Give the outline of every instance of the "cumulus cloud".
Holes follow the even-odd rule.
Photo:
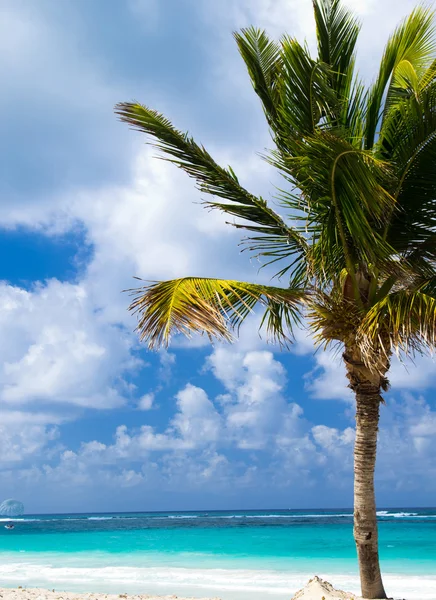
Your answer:
[[[316,365],[314,369],[306,374],[306,389],[313,398],[324,400],[344,400],[349,402],[353,401],[354,397],[351,391],[348,387],[348,382],[346,375],[345,367],[342,360],[342,352],[331,351],[320,351],[314,356]]]
[[[1,71],[15,76],[0,100],[9,135],[0,219],[2,227],[26,226],[48,235],[81,227],[93,254],[75,282],[53,280],[36,283],[27,289],[5,283],[0,286],[0,373],[2,412],[0,452],[5,485],[57,485],[74,492],[99,483],[103,490],[120,488],[147,490],[260,488],[292,486],[297,477],[303,488],[327,476],[332,488],[344,474],[351,476],[352,430],[307,421],[299,398],[291,397],[286,384],[290,374],[257,330],[261,314],[254,315],[241,330],[241,339],[234,347],[215,346],[197,386],[178,379],[175,393],[168,391],[174,380],[176,353],[164,352],[158,355],[154,388],[145,379],[137,390],[129,376],[145,367],[145,358],[138,359],[135,321],[126,310],[129,298],[119,291],[139,284],[131,279],[135,275],[147,280],[181,277],[190,274],[268,281],[269,271],[258,272],[259,264],[238,253],[239,232],[224,223],[228,217],[204,210],[192,180],[169,164],[155,159],[156,151],[139,147],[144,138],[115,122],[111,105],[138,93],[138,98],[168,112],[180,129],[190,127],[224,166],[230,163],[249,190],[271,197],[278,177],[255,153],[271,143],[264,120],[229,32],[253,23],[278,36],[285,30],[314,42],[312,3],[298,0],[241,0],[194,6],[204,28],[197,42],[207,60],[201,81],[206,99],[191,105],[192,122],[178,122],[187,113],[185,96],[167,94],[154,76],[132,78],[111,66],[102,32],[97,28],[91,39],[85,38],[74,5],[61,15],[30,2],[6,1],[0,42],[7,50]],[[392,471],[407,463],[410,474],[397,478],[399,487],[416,489],[419,473],[423,474],[433,456],[431,437],[436,425],[433,407],[423,399],[404,395],[398,403],[391,398],[383,411],[378,472],[392,486]],[[366,21],[360,46],[360,67],[365,78],[373,70],[389,30],[416,3],[412,0],[348,1]],[[330,353],[316,352],[307,332],[297,331],[296,355],[308,357],[306,391],[311,398],[351,400],[340,358]],[[142,419],[136,427],[126,426],[121,416],[111,442],[101,436],[65,449],[62,444],[62,424],[79,417],[83,408],[118,409],[134,398],[135,416]],[[406,370],[394,359],[391,374],[393,390],[424,390],[436,385],[432,360],[420,359]],[[151,32],[163,15],[156,0],[130,0],[126,8],[135,19],[152,8],[152,19],[143,25]],[[204,337],[187,343],[177,340],[177,356],[204,343]],[[158,413],[156,399],[166,396],[174,410]],[[22,111],[22,99],[32,94],[32,110]],[[81,38],[89,52],[79,52],[76,40]],[[17,140],[28,139],[26,154]]]
[[[150,392],[150,393],[145,394],[140,398],[137,406],[139,410],[147,411],[152,409],[154,405],[155,396],[154,393]]]
[[[0,329],[2,342],[0,346],[0,362],[1,400],[12,406],[22,405],[37,401],[52,403],[61,403],[98,408],[120,407],[130,386],[123,377],[126,372],[141,368],[142,361],[132,355],[134,339],[119,327],[99,316],[84,287],[79,284],[61,283],[55,279],[28,291],[5,283],[1,285],[0,298]]]
[[[227,393],[212,401],[203,388],[189,384],[182,388],[176,395],[176,412],[162,432],[147,424],[132,430],[122,424],[116,429],[113,444],[105,444],[97,439],[82,444],[77,451],[64,450],[60,453],[58,463],[40,467],[45,477],[62,479],[62,471],[67,479],[70,471],[74,471],[74,478],[83,482],[91,472],[102,472],[109,467],[115,467],[118,474],[124,473],[132,462],[139,463],[138,478],[131,477],[130,484],[141,482],[143,477],[150,477],[150,464],[153,477],[164,477],[168,486],[175,486],[185,471],[189,485],[194,486],[217,475],[220,486],[238,476],[248,486],[253,474],[249,452],[297,454],[301,442],[307,452],[310,430],[304,419],[302,409],[296,403],[287,401],[283,393],[286,380],[284,368],[269,351],[243,352],[236,356],[233,350],[221,348],[208,361],[209,367],[225,387]],[[226,362],[225,352],[233,353],[233,360],[240,362],[240,373],[230,375],[220,367]],[[230,457],[234,447],[244,451],[246,457],[236,464]],[[312,453],[317,453],[312,441]],[[302,468],[302,463],[297,460],[296,464]]]
[[[314,398],[322,400],[343,400],[349,402],[354,402],[354,397],[348,386],[345,367],[342,360],[342,350],[340,349],[325,351],[319,351],[314,355],[315,367],[306,374],[306,388],[309,394]],[[388,373],[388,377],[391,385],[392,393],[401,390],[425,390],[433,388],[436,382],[436,375],[433,357],[423,356],[418,356],[414,358],[399,359],[394,355],[391,360],[391,367]]]
[[[58,439],[59,435],[59,431],[57,427],[53,427],[45,424],[44,421],[53,421],[50,417],[46,419],[44,416],[36,415],[35,422],[29,423],[29,414],[21,415],[21,418],[17,418],[17,413],[10,413],[2,411],[0,427],[0,472],[13,465],[19,465],[22,469],[29,460],[33,461],[42,455],[45,461],[49,455],[47,449],[53,441]]]
[[[105,443],[97,439],[84,443],[75,451],[59,447],[50,463],[41,460],[39,467],[28,468],[25,463],[26,453],[37,452],[56,438],[57,429],[44,429],[44,416],[40,416],[41,425],[35,423],[34,430],[24,429],[30,437],[21,457],[13,455],[13,446],[9,446],[9,461],[25,461],[15,473],[20,486],[42,481],[66,489],[71,485],[89,489],[97,482],[106,489],[113,485],[118,488],[176,490],[183,489],[185,493],[208,490],[227,494],[238,489],[267,490],[269,485],[278,490],[290,488],[298,480],[300,490],[310,490],[322,484],[327,493],[334,495],[340,493],[351,500],[354,429],[350,426],[342,428],[308,422],[301,406],[286,394],[286,373],[281,363],[268,351],[240,352],[233,348],[218,348],[208,357],[208,368],[225,389],[213,400],[203,388],[189,384],[175,394],[176,411],[163,428],[145,424],[137,428],[121,425],[116,429],[112,443]],[[408,494],[419,489],[425,473],[433,472],[434,450],[431,440],[436,428],[435,410],[422,398],[405,394],[397,401],[391,397],[382,411],[377,470],[378,487],[382,498],[391,494],[393,484],[398,493]],[[237,363],[241,367],[236,371],[228,370],[228,363]],[[429,483],[427,493],[434,489]]]
[[[293,406],[288,404],[283,394],[286,379],[284,367],[279,361],[275,360],[273,354],[267,351],[258,351],[241,353],[229,348],[222,347],[215,350],[207,360],[214,374],[225,386],[227,393],[220,397],[226,419],[228,433],[235,441],[238,447],[244,449],[260,449],[268,446],[271,442],[271,436],[277,435],[278,423],[283,423],[292,412]]]

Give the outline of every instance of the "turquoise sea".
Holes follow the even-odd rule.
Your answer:
[[[14,519],[15,528],[11,531],[0,526],[0,587],[24,586],[76,591],[95,591],[119,593],[149,593],[220,597],[224,600],[287,599],[315,573],[328,579],[339,588],[359,592],[356,558],[352,534],[352,511],[348,510],[286,510],[156,513],[37,515],[29,515]],[[380,550],[386,588],[390,595],[409,600],[436,600],[436,509],[408,509],[379,510]],[[1,526],[11,520],[3,516]]]

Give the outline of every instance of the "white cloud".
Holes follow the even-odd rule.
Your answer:
[[[75,187],[79,181],[95,184],[95,172],[104,173],[107,179],[116,180],[124,175],[126,163],[131,155],[131,149],[122,138],[121,130],[111,112],[116,101],[123,96],[124,90],[112,69],[109,78],[104,60],[83,48],[88,41],[83,29],[83,20],[74,5],[65,6],[61,15],[54,6],[22,2],[3,0],[2,5],[2,20],[0,24],[0,42],[3,58],[0,65],[0,75],[5,82],[0,101],[1,114],[8,116],[4,123],[4,134],[10,139],[1,158],[5,166],[1,189],[0,222],[2,226],[11,227],[21,224],[33,229],[48,227],[50,231],[62,231],[72,225],[65,222],[59,210],[60,198],[66,188]],[[19,141],[25,136],[27,140],[26,152]],[[113,149],[123,147],[122,155],[116,156]],[[16,109],[27,98],[25,110]]]
[[[420,390],[424,390],[435,386],[436,382],[436,365],[433,357],[425,356],[418,356],[413,359],[401,361],[394,355],[391,362],[391,367],[388,374],[393,390],[407,389],[412,391]]]
[[[43,457],[46,461],[49,456],[48,446],[59,437],[59,429],[51,424],[61,421],[57,416],[40,413],[27,414],[19,411],[7,411],[2,408],[0,423],[0,472],[15,464],[23,468],[23,464],[30,460],[34,461]]]
[[[188,384],[176,396],[176,413],[170,420],[167,427],[163,432],[159,432],[149,425],[143,425],[135,430],[130,430],[124,425],[117,427],[113,444],[107,445],[96,440],[82,444],[78,456],[94,464],[115,464],[119,461],[127,461],[148,459],[150,453],[157,452],[190,451],[212,446],[219,440],[222,427],[222,419],[204,390],[195,386]]]
[[[298,480],[301,490],[320,487],[320,473],[324,487],[350,498],[353,455],[354,429],[350,427],[341,428],[307,422],[299,404],[285,400],[284,396],[285,374],[283,366],[266,351],[243,353],[236,357],[232,348],[226,348],[243,367],[238,375],[219,368],[228,359],[221,351],[208,362],[226,388],[225,397],[219,397],[215,406],[204,389],[191,385],[184,386],[176,396],[176,412],[162,431],[147,424],[132,430],[123,425],[117,428],[112,445],[96,440],[82,444],[78,451],[58,449],[51,463],[29,469],[25,465],[26,457],[50,444],[57,434],[56,429],[45,428],[42,414],[33,429],[23,428],[26,439],[18,437],[3,452],[10,462],[20,462],[24,465],[15,471],[16,481],[28,484],[44,481],[49,485],[86,489],[98,483],[104,489],[128,487],[142,489],[179,490],[213,490],[228,494],[230,490],[252,488],[258,491],[272,486],[278,490],[290,487]],[[424,399],[405,395],[399,403],[390,399],[387,406],[382,407],[377,474],[377,487],[381,495],[391,494],[393,486],[398,492],[411,493],[419,488],[423,477],[434,474],[435,451],[431,441],[436,429],[435,412]],[[15,451],[20,443],[24,447],[20,456]],[[236,448],[240,452],[238,460],[232,455]],[[17,421],[22,428],[21,417],[17,415]]]
[[[354,401],[354,396],[347,386],[346,371],[342,359],[342,351],[325,351],[319,350],[314,356],[316,367],[306,375],[306,388],[310,395],[317,399],[344,400],[350,402]],[[401,361],[394,355],[391,361],[391,367],[387,375],[393,392],[401,390],[424,390],[434,387],[436,383],[436,372],[433,358],[420,356],[413,360],[409,359]]]
[[[336,428],[323,425],[316,425],[311,430],[313,438],[323,455],[324,473],[332,482],[341,485],[349,485],[353,467],[353,451],[355,435],[355,430],[350,427],[340,430]],[[345,482],[340,481],[345,475]]]
[[[159,371],[159,377],[163,383],[167,383],[171,379],[172,373],[172,369],[176,362],[176,354],[169,352],[165,350],[161,350],[159,353],[159,359],[161,367]]]
[[[278,38],[284,33],[290,33],[299,37],[309,35],[314,38],[312,3],[299,0],[240,0],[236,3],[229,0],[225,0],[214,5],[212,11],[208,5],[203,14],[206,22],[212,23],[218,19],[226,24],[222,28],[225,34],[234,29],[239,29],[252,25],[267,29],[271,36]]]
[[[117,429],[114,445],[107,446],[96,441],[83,445],[76,458],[85,464],[110,465],[116,467],[126,461],[138,460],[148,465],[151,461],[158,472],[165,476],[167,485],[171,486],[180,481],[183,469],[189,471],[189,486],[198,485],[206,474],[217,468],[223,469],[221,483],[232,481],[235,476],[242,477],[240,469],[244,470],[243,478],[246,485],[254,484],[258,477],[265,477],[279,487],[289,485],[296,476],[308,486],[315,485],[314,474],[321,468],[327,485],[348,489],[351,481],[353,456],[354,428],[348,427],[341,429],[320,424],[314,425],[305,420],[301,406],[284,398],[286,374],[282,365],[268,351],[240,352],[231,347],[218,347],[209,357],[208,366],[225,387],[226,392],[217,397],[217,407],[211,402],[205,390],[196,386],[188,385],[177,394],[177,412],[162,433],[147,425],[134,432],[122,426]],[[407,397],[400,403],[390,402],[387,407],[382,407],[382,421],[377,475],[383,490],[394,473],[401,472],[401,464],[405,461],[418,473],[423,473],[433,455],[430,437],[436,429],[435,413],[424,400]],[[270,455],[270,466],[267,473],[257,467],[254,452]],[[230,462],[226,453],[237,447],[247,455],[241,464]],[[419,477],[398,477],[397,488],[402,489],[407,484],[416,489]],[[205,455],[214,458],[209,466],[204,466]],[[157,453],[160,458],[150,459]]]
[[[132,170],[132,179],[129,185],[117,188],[87,190],[65,199],[66,220],[74,222],[78,219],[85,225],[89,242],[93,244],[94,253],[82,282],[96,306],[100,307],[109,321],[120,321],[133,328],[134,322],[127,312],[129,300],[128,294],[120,294],[121,290],[140,286],[141,282],[135,281],[132,276],[138,276],[147,281],[182,277],[187,275],[244,278],[252,279],[256,272],[247,261],[245,256],[241,257],[238,248],[239,233],[225,224],[225,217],[217,211],[208,211],[200,204],[201,198],[192,181],[172,165],[155,158],[156,152],[147,148],[138,155]],[[162,356],[162,360],[169,361],[171,357]]]
[[[132,470],[125,467],[133,462],[140,464],[137,478],[131,473],[131,485],[140,485],[144,478],[163,479],[170,488],[180,484],[195,487],[208,480],[213,486],[228,485],[237,476],[242,486],[254,485],[256,468],[251,464],[253,451],[276,455],[274,470],[283,471],[283,464],[279,465],[278,456],[283,455],[288,464],[286,471],[298,472],[309,467],[311,460],[316,460],[317,450],[310,437],[310,428],[304,419],[301,407],[285,400],[283,392],[286,381],[284,367],[267,351],[248,352],[237,355],[229,348],[219,351],[209,362],[209,368],[213,369],[228,391],[228,401],[214,405],[203,388],[188,384],[176,394],[176,412],[162,432],[146,424],[134,430],[122,425],[116,429],[113,444],[105,444],[97,439],[83,444],[78,451],[65,450],[61,453],[58,464],[42,466],[43,476],[52,481],[62,481],[71,476],[76,484],[93,480],[97,471],[102,478],[108,468],[114,468],[119,475]],[[231,354],[241,367],[239,375],[230,375],[220,368],[220,362],[227,362],[223,351]],[[246,452],[246,458],[239,463],[230,461],[227,452],[235,448]]]
[[[185,440],[190,442],[196,447],[217,442],[220,436],[220,432],[222,428],[221,418],[204,390],[195,386],[189,384],[177,394],[177,404],[179,412],[177,413],[172,421],[171,428]]]
[[[286,373],[282,363],[276,360],[272,352],[263,350],[243,352],[238,344],[234,347],[217,347],[207,359],[207,365],[226,388],[226,393],[218,397],[225,417],[227,436],[240,448],[258,450],[276,447],[282,448],[286,445],[284,441],[287,436],[296,447],[303,436],[304,422],[301,409],[296,403],[288,401],[285,397]]]
[[[146,411],[151,410],[154,406],[155,394],[150,392],[142,396],[139,401],[137,406],[139,410]]]
[[[311,372],[306,375],[306,388],[310,395],[317,399],[344,400],[349,402],[353,401],[354,397],[351,391],[348,387],[348,382],[346,375],[345,367],[342,360],[342,352],[328,351],[319,350],[315,356],[316,367]]]
[[[29,291],[1,283],[0,304],[0,364],[1,400],[12,406],[25,404],[36,401],[69,404],[99,408],[109,408],[121,405],[130,388],[122,376],[130,370],[141,368],[141,362],[130,354],[136,340],[114,324],[107,322],[96,310],[83,286],[52,280]]]

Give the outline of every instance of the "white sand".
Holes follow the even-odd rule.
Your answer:
[[[16,588],[14,589],[0,588],[0,600],[219,600],[219,598],[184,598],[173,595],[169,596],[141,595],[131,595],[123,594],[115,595],[99,593],[77,593],[57,591],[53,590]]]
[[[316,576],[310,580],[306,586],[295,594],[292,600],[360,600],[355,595],[335,589],[331,584]]]
[[[174,595],[167,596],[147,595],[139,595],[92,593],[83,593],[65,592],[52,590],[19,588],[0,588],[0,600],[221,600],[218,598],[181,597]],[[305,587],[300,590],[293,596],[292,600],[363,600],[353,594],[335,589],[331,584],[316,576],[309,581]]]
[[[309,581],[307,585],[293,596],[292,600],[362,600],[361,598],[351,593],[335,589],[329,582],[323,580],[316,576]]]

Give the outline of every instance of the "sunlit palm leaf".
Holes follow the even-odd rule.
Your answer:
[[[193,333],[205,333],[212,337],[228,340],[232,339],[232,330],[237,330],[244,319],[250,314],[257,302],[266,307],[266,313],[264,319],[270,335],[282,342],[286,338],[285,328],[291,329],[292,323],[298,320],[299,308],[306,295],[301,289],[285,289],[238,281],[204,278],[187,277],[175,280],[154,283],[132,291],[135,297],[129,309],[139,315],[138,329],[141,339],[147,340],[150,348],[156,348],[169,343],[170,336],[175,333],[182,333],[188,337]]]
[[[433,61],[425,72],[422,76],[419,82],[420,92],[426,91],[428,87],[436,82],[436,60]]]
[[[403,61],[408,61],[418,75],[420,77],[429,66],[434,58],[435,44],[433,11],[428,8],[418,7],[411,14],[396,30],[389,40],[383,55],[378,77],[370,92],[368,106],[368,114],[366,130],[366,148],[372,148],[383,109],[383,103],[387,87],[391,86],[386,95],[392,100],[392,96],[396,82],[394,75],[397,68]]]
[[[392,347],[399,353],[403,352],[407,354],[417,352],[421,353],[436,348],[436,299],[419,291],[412,292],[404,290],[389,294],[372,307],[361,324],[358,333],[361,345],[365,352],[370,354],[375,347],[380,346],[388,353]]]
[[[433,274],[433,276],[427,279],[420,282],[419,283],[418,290],[422,293],[426,295],[435,299],[436,299],[436,274]]]

